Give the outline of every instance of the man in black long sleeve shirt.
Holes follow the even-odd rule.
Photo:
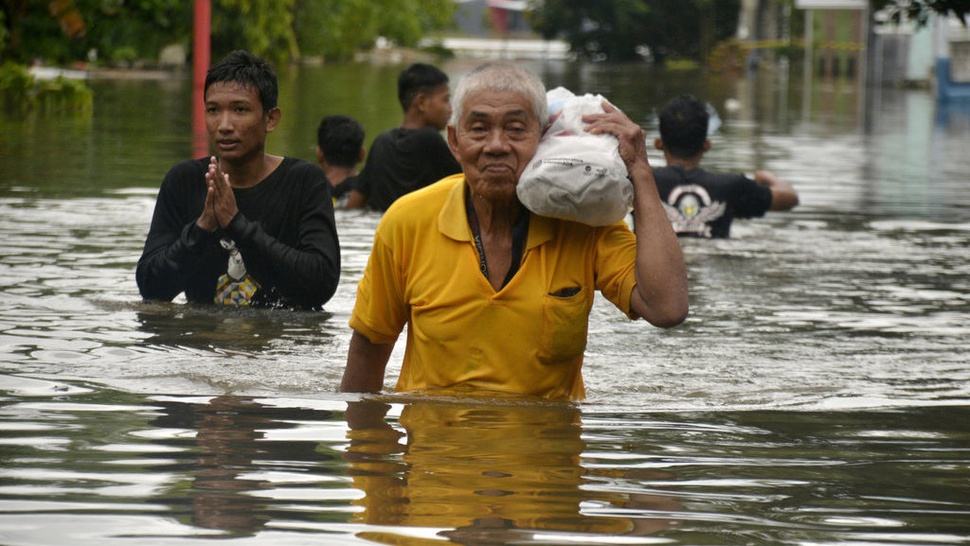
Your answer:
[[[205,116],[210,145],[217,156],[178,163],[169,171],[162,184],[144,251],[137,265],[136,280],[144,299],[170,301],[183,291],[188,302],[314,309],[322,307],[335,292],[340,270],[340,253],[329,186],[319,166],[294,158],[265,154],[266,136],[277,127],[281,115],[276,103],[278,95],[276,75],[264,59],[236,50],[210,69],[205,84]]]

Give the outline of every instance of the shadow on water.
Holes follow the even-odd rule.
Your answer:
[[[188,82],[94,82],[97,100],[91,119],[0,120],[0,483],[0,542],[12,545],[186,544],[221,539],[237,544],[902,544],[970,542],[970,505],[965,498],[970,428],[970,263],[966,250],[970,236],[970,105],[936,103],[927,91],[869,89],[863,101],[852,82],[820,82],[808,90],[782,73],[732,79],[695,72],[658,71],[642,66],[533,62],[548,85],[607,95],[656,137],[655,110],[676,93],[692,92],[713,103],[723,121],[705,163],[713,170],[751,171],[767,167],[793,182],[803,203],[794,211],[736,223],[729,241],[682,240],[689,272],[691,316],[682,327],[664,331],[629,322],[601,300],[593,308],[584,374],[590,399],[575,405],[516,400],[385,397],[363,400],[336,394],[351,335],[347,324],[379,217],[371,212],[337,211],[343,268],[336,294],[322,313],[218,309],[140,302],[133,275],[163,173],[192,150]],[[270,139],[270,150],[312,160],[316,124],[325,113],[349,113],[364,122],[369,140],[400,121],[393,88],[399,66],[325,65],[281,70],[283,125]],[[393,353],[385,387],[392,390],[404,349],[400,343]],[[443,66],[455,81],[475,64],[457,59]]]

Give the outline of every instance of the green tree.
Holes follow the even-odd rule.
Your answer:
[[[358,50],[372,48],[377,37],[382,36],[401,46],[414,46],[426,35],[445,29],[452,20],[454,9],[453,0],[212,0],[211,40],[213,56],[218,57],[234,49],[245,49],[281,62],[306,54],[345,59]],[[191,44],[194,0],[0,0],[0,56],[23,63],[38,57],[59,65],[84,60],[97,53],[97,61],[111,63],[155,59],[163,46],[173,43]]]
[[[293,11],[295,0],[214,0],[212,12],[212,51],[215,56],[220,56],[234,49],[245,49],[255,54],[265,56],[279,62],[299,57],[300,53],[294,29]]]
[[[191,11],[185,12],[185,0],[2,0],[2,19],[7,27],[0,34],[6,41],[0,49],[6,58],[23,63],[38,57],[57,64],[64,64],[88,59],[89,55],[97,54],[100,60],[107,61],[155,58],[163,45],[176,41],[186,40],[191,32]]]
[[[379,5],[382,16],[377,30],[380,36],[386,37],[399,45],[409,47],[415,46],[426,34],[444,29],[451,23],[454,12],[454,0],[374,0],[374,4]]]
[[[348,58],[355,52],[372,48],[377,37],[382,35],[400,46],[413,47],[426,35],[443,30],[451,21],[454,11],[453,0],[212,0],[212,53],[216,58],[234,49],[246,49],[280,63],[298,57],[303,53],[331,58]],[[39,57],[50,63],[67,64],[96,58],[98,62],[111,63],[156,59],[163,46],[174,43],[191,44],[194,1],[183,0],[0,0],[0,53],[4,58],[24,63]]]
[[[370,47],[376,35],[376,19],[371,0],[297,0],[295,7],[294,28],[300,49],[304,55],[342,59],[351,57],[358,50]]]
[[[294,27],[300,49],[303,54],[335,59],[346,59],[358,51],[371,49],[378,37],[384,37],[400,46],[413,47],[425,36],[441,31],[451,23],[454,12],[453,0],[296,0],[294,8]]]
[[[648,48],[656,62],[662,63],[669,58],[686,58],[701,60],[715,43],[735,35],[741,0],[532,0],[529,17],[533,28],[546,39],[561,38],[568,42],[573,52],[585,57],[597,59],[606,58],[620,61],[636,58],[638,51]],[[896,21],[904,17],[924,25],[933,13],[959,16],[966,25],[970,14],[970,0],[870,0],[874,10],[886,9]],[[794,0],[775,0],[783,3]]]
[[[561,37],[569,44],[572,51],[581,56],[594,59],[604,57],[616,60],[636,59],[638,46],[645,45],[643,30],[647,25],[650,8],[644,0],[613,0],[601,1],[579,0],[547,0],[536,5],[530,15],[531,26],[547,39]]]
[[[661,63],[671,57],[701,59],[714,41],[732,36],[736,29],[740,0],[547,0],[534,3],[530,18],[534,29],[547,39],[561,37],[569,43],[573,52],[588,58],[622,61],[636,59],[646,47],[656,62]]]

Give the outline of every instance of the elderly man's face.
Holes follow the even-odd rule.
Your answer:
[[[515,186],[524,169],[536,151],[541,134],[541,125],[534,113],[531,102],[526,94],[489,91],[479,91],[467,94],[463,104],[463,114],[457,126],[448,126],[448,141],[453,153],[460,164],[474,195],[494,200],[509,200],[515,196]]]

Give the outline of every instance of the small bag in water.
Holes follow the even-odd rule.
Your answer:
[[[535,214],[579,222],[594,226],[608,225],[624,219],[632,207],[633,191],[624,162],[619,155],[617,138],[611,135],[596,135],[585,132],[582,117],[588,114],[604,113],[602,103],[605,99],[600,95],[577,96],[561,86],[547,92],[548,108],[551,124],[542,137],[535,155],[527,166],[517,185],[517,195],[522,204]]]

